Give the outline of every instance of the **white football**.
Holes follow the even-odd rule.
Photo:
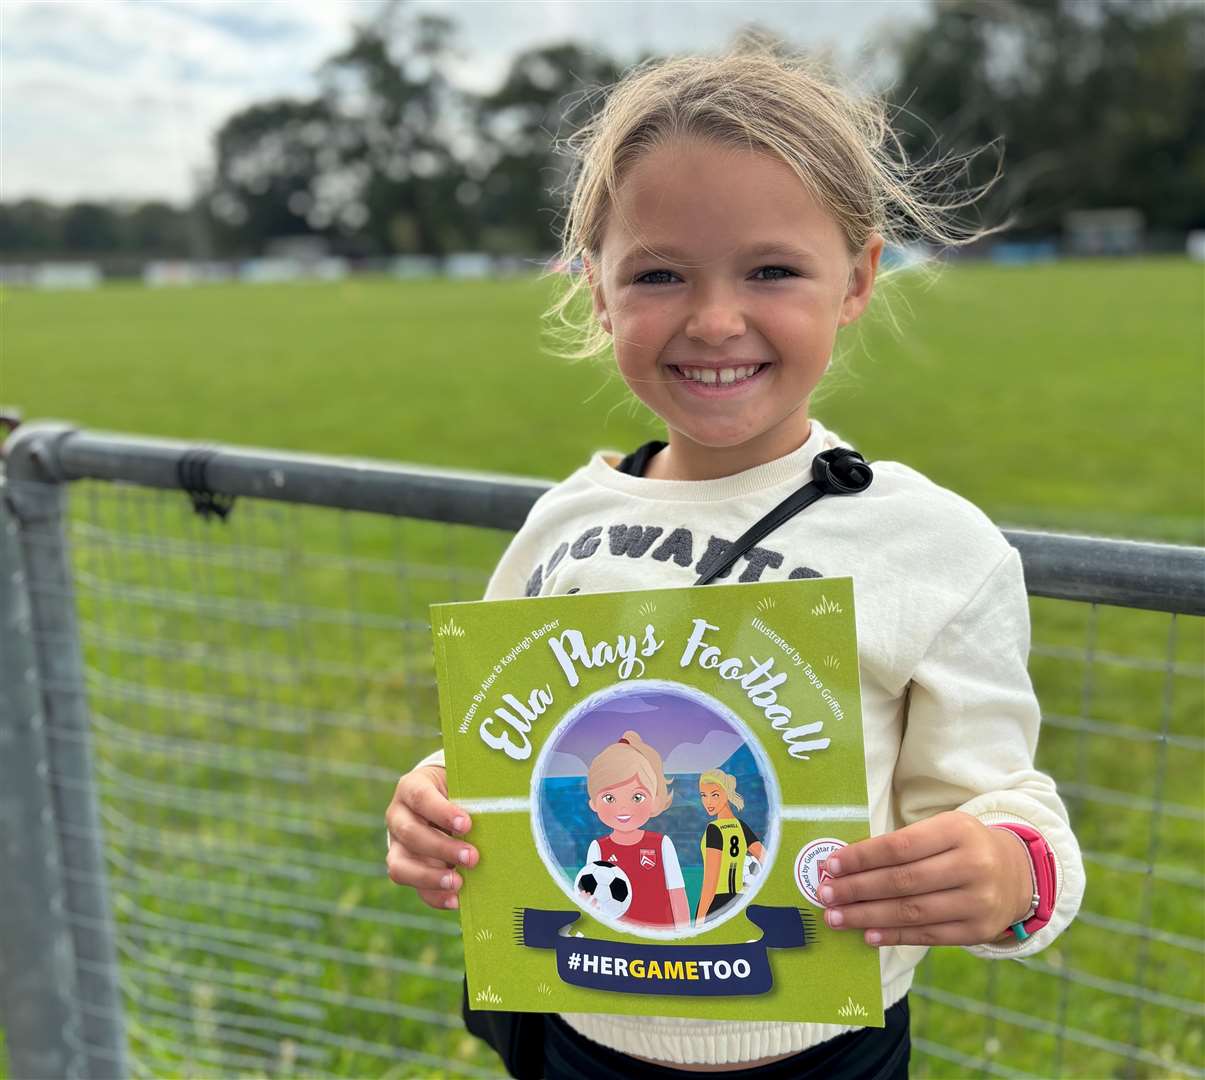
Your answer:
[[[632,903],[632,885],[626,874],[619,866],[603,861],[587,863],[577,874],[574,885],[576,891],[587,907],[610,919],[618,919],[626,913]]]
[[[746,891],[759,882],[764,873],[764,866],[753,854],[746,854],[743,868],[741,892]]]

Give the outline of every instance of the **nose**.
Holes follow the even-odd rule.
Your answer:
[[[720,288],[714,288],[701,293],[690,315],[685,331],[689,338],[713,346],[721,345],[730,338],[742,336],[746,330],[746,324],[737,299],[730,291]]]

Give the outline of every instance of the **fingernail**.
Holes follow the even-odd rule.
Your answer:
[[[452,910],[457,909],[459,905],[458,898],[455,896],[449,896],[445,902],[445,908]]]
[[[452,874],[445,874],[440,881],[440,887],[444,890],[448,890],[452,888]]]
[[[829,874],[836,875],[840,873],[840,864],[838,859],[834,856],[828,858],[825,863],[825,866]]]
[[[834,895],[834,890],[828,886],[822,886],[819,891],[820,898],[826,905],[832,902]]]
[[[827,922],[830,927],[838,927],[842,925],[844,921],[843,913],[838,909],[831,909],[826,912]]]
[[[469,863],[471,854],[469,849],[466,848],[461,850],[458,856],[458,859],[460,863],[467,866]]]
[[[453,831],[457,833],[464,833],[468,828],[468,819],[463,816],[457,816],[453,822]]]
[[[872,945],[881,943],[883,936],[879,931],[867,931],[866,938],[867,942]]]

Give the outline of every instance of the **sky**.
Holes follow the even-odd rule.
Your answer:
[[[739,746],[742,740],[734,731],[729,721],[708,707],[709,701],[703,694],[631,690],[625,692],[617,687],[617,696],[608,695],[603,704],[581,715],[560,734],[554,748],[558,756],[575,758],[581,767],[571,774],[585,774],[585,766],[604,747],[618,740],[627,729],[635,730],[668,761],[675,758],[668,772],[699,772],[722,765]],[[704,760],[694,760],[700,754],[705,754]]]
[[[228,115],[259,100],[283,95],[308,96],[317,88],[314,73],[321,61],[347,43],[352,23],[371,15],[379,0],[0,0],[0,201],[34,195],[60,202],[84,198],[187,201],[211,161],[212,136]],[[738,27],[753,21],[776,31],[801,48],[831,47],[841,65],[857,79],[874,69],[881,34],[924,17],[929,0],[425,0],[409,0],[413,10],[440,12],[456,20],[463,55],[451,75],[465,90],[488,91],[500,84],[511,57],[520,50],[568,39],[596,46],[624,62],[643,50],[662,53],[721,48]]]

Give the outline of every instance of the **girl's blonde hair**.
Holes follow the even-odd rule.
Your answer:
[[[653,817],[671,806],[673,796],[669,789],[670,782],[664,775],[662,759],[656,749],[649,745],[634,731],[629,730],[615,743],[610,744],[594,757],[588,768],[587,783],[589,795],[592,801],[598,793],[628,780],[635,776],[653,797]]]
[[[644,61],[630,70],[611,88],[602,109],[573,134],[555,145],[571,158],[564,187],[568,194],[558,265],[568,284],[545,314],[551,336],[570,346],[552,353],[568,359],[586,359],[606,351],[611,339],[586,307],[584,319],[574,315],[575,299],[590,287],[582,256],[588,255],[597,265],[608,216],[617,205],[617,190],[634,163],[647,152],[680,138],[701,138],[722,146],[767,153],[785,163],[840,226],[849,252],[857,255],[876,231],[890,245],[919,240],[942,247],[966,245],[1007,226],[977,230],[961,220],[957,210],[974,205],[1001,176],[1000,163],[988,183],[960,190],[950,182],[952,175],[965,170],[977,152],[918,164],[910,162],[880,98],[853,96],[817,61],[790,53],[753,31],[720,56],[694,55]]]
[[[700,775],[699,785],[712,785],[720,787],[724,792],[729,803],[738,811],[744,808],[744,798],[738,794],[736,788],[736,777],[721,770],[709,770]]]

